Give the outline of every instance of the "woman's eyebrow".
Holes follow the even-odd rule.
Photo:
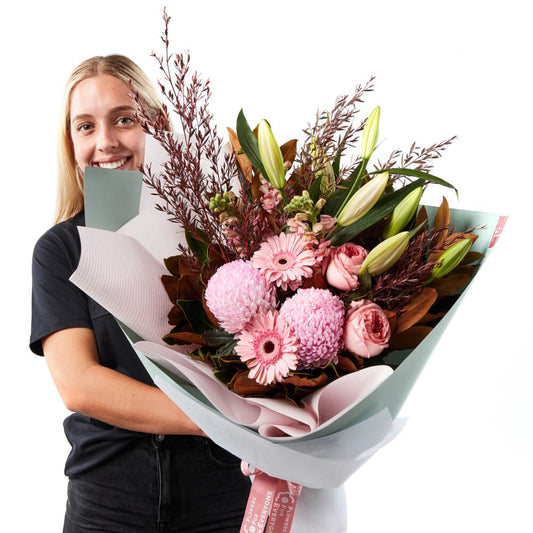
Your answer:
[[[124,112],[129,112],[136,113],[136,108],[132,106],[128,105],[121,105],[110,109],[107,114],[114,114]],[[82,113],[71,117],[71,122],[90,119],[94,116],[89,113]]]

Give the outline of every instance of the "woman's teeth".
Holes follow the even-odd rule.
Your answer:
[[[115,169],[121,166],[126,163],[127,159],[128,158],[124,158],[122,159],[117,161],[105,163],[103,162],[98,163],[99,168],[111,169]]]

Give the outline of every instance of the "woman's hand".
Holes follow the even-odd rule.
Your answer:
[[[94,334],[90,328],[69,328],[54,333],[43,339],[43,349],[50,372],[63,401],[68,409],[125,429],[155,434],[170,434],[205,435],[195,423],[159,389],[145,384],[100,364]]]

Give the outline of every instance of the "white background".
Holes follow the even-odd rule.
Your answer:
[[[317,109],[331,109],[336,96],[376,75],[376,88],[362,107],[361,119],[376,105],[382,105],[380,154],[385,157],[395,148],[407,149],[414,140],[423,147],[457,134],[459,138],[436,165],[435,173],[460,188],[460,202],[448,193],[451,205],[510,215],[508,225],[412,392],[401,414],[410,420],[401,434],[366,464],[347,482],[350,533],[410,532],[533,531],[530,507],[532,492],[531,382],[533,353],[531,337],[531,178],[530,156],[532,109],[531,57],[533,52],[525,0],[400,1],[213,1],[181,2],[166,0],[171,22],[171,45],[175,51],[191,50],[193,67],[212,80],[212,109],[219,127],[233,126],[241,106],[251,122],[268,117],[279,141],[294,137],[312,120]],[[11,2],[0,15],[2,158],[0,203],[2,256],[0,322],[2,329],[0,483],[4,489],[0,529],[11,532],[57,532],[61,529],[66,482],[61,472],[68,449],[61,425],[66,412],[48,374],[44,360],[29,353],[30,267],[33,242],[51,225],[55,196],[55,143],[62,88],[73,66],[95,54],[124,53],[138,62],[155,81],[158,75],[150,51],[161,51],[162,1],[90,1],[82,2]],[[437,203],[445,190],[437,188],[427,202]]]

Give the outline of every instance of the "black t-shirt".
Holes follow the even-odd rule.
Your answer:
[[[32,316],[30,348],[36,354],[43,356],[41,338],[59,330],[75,327],[91,328],[94,332],[101,364],[144,383],[154,385],[150,377],[114,318],[102,307],[68,280],[79,263],[81,247],[77,227],[85,225],[84,214],[80,214],[51,228],[37,242],[34,251],[32,269],[33,284],[32,291]],[[65,433],[72,447],[65,468],[66,475],[73,476],[119,453],[134,440],[146,435],[115,427],[75,412],[64,421]]]

